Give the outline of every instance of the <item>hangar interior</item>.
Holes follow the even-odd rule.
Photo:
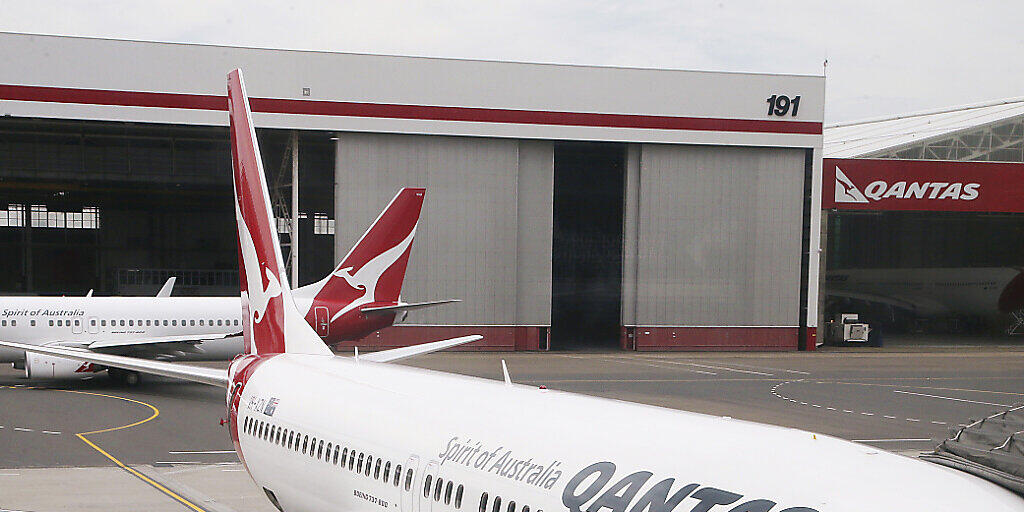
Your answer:
[[[1024,265],[1024,213],[1005,211],[857,211],[839,209],[826,212],[823,218],[826,268],[822,311],[826,321],[842,312],[857,313],[870,324],[879,327],[884,340],[913,340],[915,334],[943,334],[953,341],[966,338],[1018,342],[1024,333],[1021,312],[1007,305],[1014,288],[1010,284]],[[878,120],[825,127],[825,158],[910,160],[949,162],[995,162],[1024,163],[1024,100],[1013,99]],[[913,289],[883,286],[882,280],[893,284],[897,277]],[[985,291],[976,291],[970,296],[962,291],[986,282]],[[1017,179],[1008,175],[1001,186],[1016,187]],[[971,181],[971,171],[966,171],[962,181]],[[858,285],[846,283],[863,277]]]
[[[176,293],[186,295],[233,295],[237,293],[237,254],[231,197],[230,156],[226,129],[194,126],[31,119],[4,117],[0,119],[0,188],[3,192],[5,214],[0,215],[0,266],[11,271],[0,272],[0,290],[7,294],[72,295],[94,290],[97,295],[142,295],[156,292],[168,277],[177,276]],[[314,231],[314,213],[328,213],[333,206],[333,148],[328,134],[304,132],[300,140],[301,204],[308,217],[300,220],[302,239],[307,245],[300,260],[301,279],[311,280],[331,270],[333,240]],[[267,172],[280,172],[289,134],[282,130],[259,130]]]
[[[797,350],[816,333],[818,238],[824,77],[514,63],[156,43],[0,33],[0,85],[0,103],[0,210],[0,264],[19,271],[0,274],[0,292],[23,294],[150,294],[171,274],[179,277],[176,294],[236,294],[237,277],[223,78],[228,70],[243,67],[273,196],[290,196],[289,144],[294,133],[299,145],[300,286],[325,275],[356,241],[400,187],[421,186],[428,190],[401,294],[406,302],[458,298],[459,303],[411,312],[403,323],[354,342],[362,347],[383,348],[466,334],[485,335],[464,349]],[[800,99],[800,111],[764,110],[764,101],[784,93]],[[189,66],[159,65],[169,59]]]

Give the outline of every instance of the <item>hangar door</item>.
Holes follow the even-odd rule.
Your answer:
[[[802,247],[806,212],[804,201],[808,162],[802,149],[716,147],[648,144],[632,148],[627,167],[622,325],[633,328],[636,348],[684,348],[761,347],[795,348],[800,320]]]

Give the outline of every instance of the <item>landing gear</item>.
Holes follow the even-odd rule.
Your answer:
[[[133,387],[139,384],[141,379],[139,372],[111,368],[107,370],[108,372],[108,376],[115,382],[124,386]]]

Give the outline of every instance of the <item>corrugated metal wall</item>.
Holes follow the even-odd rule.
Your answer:
[[[405,324],[450,325],[547,325],[550,319],[552,147],[550,143],[500,139],[349,133],[339,134],[336,164],[336,261],[346,253],[399,188],[406,186],[424,186],[428,190],[402,294],[405,300],[414,301],[453,298],[463,299],[461,303],[412,312]]]
[[[633,148],[630,154],[641,153],[628,161],[625,224],[625,266],[632,267],[625,271],[623,319],[625,325],[718,326],[798,326],[804,163],[804,151],[795,149],[745,148],[646,144]],[[630,307],[635,297],[635,309]]]

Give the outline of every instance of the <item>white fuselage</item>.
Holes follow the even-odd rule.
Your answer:
[[[96,342],[129,343],[118,349],[131,355],[131,341],[197,337],[207,335],[217,337],[240,332],[240,302],[238,297],[19,297],[0,297],[0,339],[36,345],[57,343],[78,346],[86,346]],[[239,337],[195,342],[194,351],[176,353],[174,359],[193,360],[211,360],[230,359],[242,351],[242,343]],[[0,348],[0,362],[17,362],[25,359],[24,352]]]
[[[348,358],[283,354],[262,362],[242,387],[235,423],[238,453],[257,484],[273,494],[286,511],[355,510],[410,512],[690,512],[779,512],[1024,510],[1024,499],[974,476],[851,442],[792,429],[603,399]],[[306,439],[316,440],[316,453],[310,455]],[[414,474],[406,488],[407,470]],[[404,473],[395,481],[396,466]]]

